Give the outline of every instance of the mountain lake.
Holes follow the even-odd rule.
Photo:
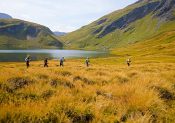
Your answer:
[[[42,49],[36,49],[34,50],[0,50],[0,62],[20,62],[25,61],[26,56],[30,55],[32,61],[43,60],[44,58],[53,59],[60,59],[60,57],[71,58],[82,58],[91,57],[100,57],[107,56],[108,54],[107,52],[99,51],[92,51],[76,50],[58,50]]]

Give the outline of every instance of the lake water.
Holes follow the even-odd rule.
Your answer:
[[[47,57],[47,58],[52,59],[59,59],[60,57],[71,58],[78,58],[95,57],[99,57],[106,56],[107,54],[107,52],[91,51],[75,50],[0,50],[0,62],[4,62],[19,61],[24,61],[25,57],[28,55],[30,55],[32,60],[34,61],[38,60],[42,60]]]

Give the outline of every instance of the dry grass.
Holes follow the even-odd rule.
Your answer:
[[[57,67],[57,61],[50,61],[49,68],[43,68],[41,64],[44,62],[32,62],[32,66],[27,70],[24,63],[0,63],[0,122],[63,122],[67,123],[72,122],[78,123],[91,122],[98,122],[107,123],[113,122],[117,123],[122,122],[136,123],[161,122],[175,122],[175,64],[170,62],[162,63],[156,63],[146,62],[137,64],[133,64],[129,69],[123,62],[115,62],[115,58],[110,58],[107,63],[107,58],[91,59],[92,66],[88,68],[86,68],[81,59],[73,60],[67,60],[64,68]]]

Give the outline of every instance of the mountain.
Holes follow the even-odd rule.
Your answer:
[[[62,48],[62,44],[56,37],[50,29],[44,26],[37,24],[21,20],[15,19],[0,19],[0,49],[25,49],[44,48]]]
[[[0,13],[0,19],[11,19],[13,18],[9,15],[4,13]]]
[[[56,31],[53,33],[57,36],[63,36],[67,34],[68,33]]]
[[[135,4],[130,5],[123,9],[115,11],[99,19],[94,22],[66,35],[60,38],[65,44],[65,47],[71,48],[88,49],[114,49],[122,47],[126,47],[135,44],[154,38],[155,40],[158,39],[163,38],[165,37],[160,37],[167,33],[165,32],[169,32],[172,34],[170,35],[168,40],[167,38],[165,42],[161,42],[164,43],[169,42],[169,43],[174,41],[175,34],[170,31],[175,31],[175,0],[140,0],[134,3]],[[158,38],[154,37],[158,36]]]

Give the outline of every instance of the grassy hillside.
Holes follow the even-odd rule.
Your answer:
[[[57,67],[58,63],[57,61],[49,61],[49,68],[43,68],[42,62],[32,62],[29,69],[26,68],[24,63],[0,63],[0,122],[79,122],[94,122],[92,123],[101,122],[142,122],[147,123],[154,122],[166,122],[170,123],[175,121],[174,117],[175,111],[175,63],[175,59],[171,57],[157,58],[153,57],[149,60],[145,57],[136,57],[132,59],[132,65],[129,69],[125,63],[125,57],[111,57],[109,58],[105,58],[91,59],[91,64],[90,68],[86,68],[82,59],[72,60],[66,60],[65,67],[63,68]]]
[[[160,56],[167,57],[165,56],[171,57],[175,57],[175,31],[171,31],[169,32],[165,32],[157,35],[149,39],[143,40],[145,41],[135,43],[121,48],[118,48],[111,50],[113,54],[121,56],[136,56],[151,57],[149,58],[156,57],[162,57]]]
[[[141,42],[147,39],[149,39],[157,35],[161,34],[165,32],[173,31],[175,27],[174,12],[174,8],[172,7],[174,4],[169,5],[168,2],[173,2],[175,1],[171,0],[164,1],[168,3],[164,3],[163,5],[164,0],[151,0],[150,2],[146,1],[138,2],[127,7],[121,10],[116,11],[108,15],[107,15],[92,23],[83,27],[80,29],[60,38],[64,43],[65,41],[65,47],[71,48],[90,49],[101,49],[99,50],[108,49],[112,49],[117,47],[121,47],[132,44],[132,43]],[[143,17],[137,13],[142,13],[148,9],[153,9],[152,10],[148,11]],[[170,9],[170,11],[166,11],[164,10],[166,7]],[[161,9],[165,13],[160,13]],[[127,20],[123,19],[127,17]],[[124,24],[121,27],[120,24]],[[152,8],[148,6],[153,6]],[[157,8],[160,7],[159,9]]]
[[[55,37],[50,29],[41,25],[40,25],[33,23],[15,19],[0,19],[0,49],[25,49],[44,48],[60,48],[62,47],[62,43]]]

